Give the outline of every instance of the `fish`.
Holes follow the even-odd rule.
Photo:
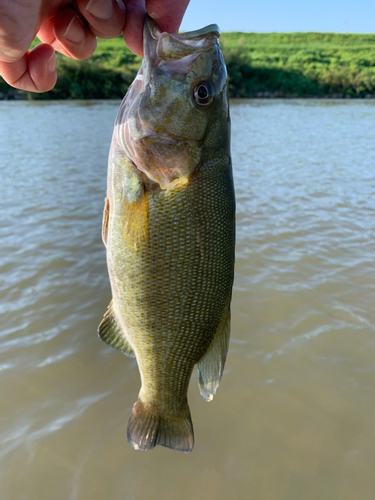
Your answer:
[[[144,26],[144,58],[140,69],[121,104],[115,124],[109,155],[107,193],[103,217],[102,235],[106,250],[108,271],[112,294],[112,300],[98,328],[99,335],[104,342],[128,356],[136,358],[141,380],[141,388],[128,423],[127,440],[134,449],[144,451],[151,450],[157,445],[188,453],[193,449],[194,435],[187,394],[193,367],[198,365],[198,384],[202,396],[207,402],[212,400],[222,376],[228,350],[230,330],[230,309],[234,271],[235,233],[235,200],[230,149],[230,118],[226,68],[219,43],[220,29],[214,24],[195,31],[178,34],[162,32],[154,21],[147,15]]]

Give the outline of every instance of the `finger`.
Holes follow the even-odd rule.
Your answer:
[[[79,13],[70,7],[66,7],[57,13],[53,22],[53,33],[56,39],[51,44],[59,51],[75,59],[84,59],[90,57],[95,51],[97,44],[95,35],[91,31],[88,26]],[[46,31],[45,34],[51,36],[51,32]]]
[[[189,0],[146,0],[146,8],[148,13],[156,22],[161,30],[171,33],[176,33],[178,30],[189,2]]]
[[[51,16],[48,20],[43,23],[37,35],[40,40],[44,43],[51,45],[57,51],[69,57],[72,57],[70,53],[64,48],[56,38],[54,31],[54,26],[55,18]]]
[[[101,38],[112,38],[116,37],[122,33],[125,23],[125,4],[120,0],[77,0],[77,6],[82,16],[86,19],[93,34]]]
[[[0,3],[0,60],[9,63],[17,61],[23,57],[29,48],[32,41],[35,36],[36,30],[39,20],[39,7],[37,1],[31,2],[25,2],[29,5],[18,5],[20,2],[2,0]]]
[[[31,51],[26,53],[22,58],[17,61],[9,63],[4,62],[0,62],[0,73],[5,81],[10,85],[19,89],[34,92],[43,92],[51,90],[56,83],[57,77],[55,66],[55,51],[50,45],[44,44],[40,44]]]
[[[126,3],[126,20],[123,34],[125,42],[132,52],[142,57],[143,55],[143,29],[146,10],[144,0],[128,0]]]

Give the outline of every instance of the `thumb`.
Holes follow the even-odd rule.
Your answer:
[[[32,7],[26,18],[24,13],[21,8],[17,8],[17,2],[4,2],[0,1],[0,61],[10,63],[19,60],[27,51],[36,34],[38,26],[38,10],[37,5]]]

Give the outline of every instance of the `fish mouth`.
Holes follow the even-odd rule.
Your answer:
[[[220,29],[216,24],[212,24],[198,30],[187,32],[180,34],[172,34],[161,31],[156,23],[150,16],[146,15],[144,26],[144,65],[150,65],[157,66],[162,61],[169,61],[178,60],[187,56],[197,56],[208,48],[217,43],[220,36]]]
[[[207,35],[214,34],[218,38],[221,32],[217,24],[211,24],[207,26],[197,30],[192,31],[174,35],[173,36],[177,37],[181,40],[188,40],[205,37]],[[144,26],[144,40],[146,43],[148,36],[155,40],[159,37],[162,33],[159,28],[155,21],[147,14],[146,14]]]

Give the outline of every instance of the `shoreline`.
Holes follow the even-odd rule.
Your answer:
[[[230,97],[230,101],[233,103],[239,103],[245,101],[312,101],[361,102],[371,102],[375,101],[375,95],[370,95],[363,97],[339,96],[335,95],[303,96],[275,96],[272,95],[268,96],[236,97]],[[34,104],[38,103],[42,104],[53,103],[72,103],[85,102],[89,103],[112,102],[121,102],[123,98],[119,97],[109,98],[90,98],[84,99],[80,98],[50,99],[29,99],[26,97],[12,97],[9,98],[0,96],[0,107],[2,102],[29,102]]]
[[[284,94],[277,92],[258,92],[257,94],[250,96],[233,96],[229,98],[234,101],[251,100],[324,100],[363,101],[375,99],[375,94],[367,94],[362,96],[338,94],[316,95],[310,95],[300,96],[296,94]],[[8,93],[0,92],[0,102],[5,101],[30,101],[37,102],[78,101],[121,101],[123,97],[111,97],[97,98],[99,97],[83,98],[80,97],[76,98],[72,97],[62,98],[30,98],[26,92],[10,87]]]
[[[375,34],[352,34],[299,32],[293,33],[248,33],[235,32],[221,34],[220,42],[228,70],[228,84],[230,98],[289,99],[297,98],[358,99],[375,99]],[[10,100],[103,99],[121,99],[134,79],[141,64],[141,58],[130,52],[121,37],[110,40],[98,40],[97,50],[91,58],[79,61],[56,54],[56,64],[58,75],[56,86],[51,91],[40,94],[20,91],[9,86],[0,78],[0,99]]]

